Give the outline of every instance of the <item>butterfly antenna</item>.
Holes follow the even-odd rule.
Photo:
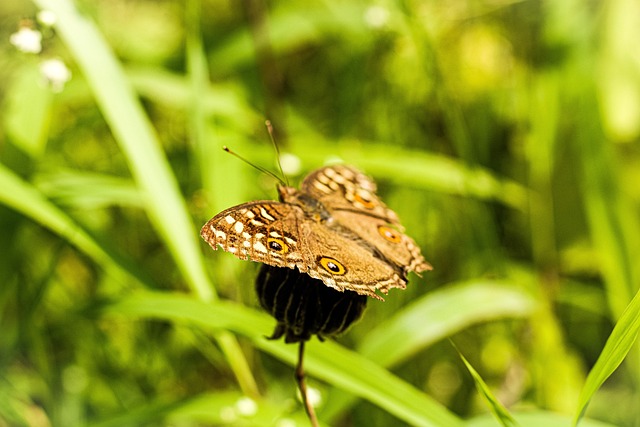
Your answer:
[[[258,170],[274,178],[283,185],[288,185],[285,181],[272,172],[262,167],[251,162],[237,153],[233,151],[226,146],[223,146],[222,149],[226,152],[236,157]]]
[[[319,425],[312,403],[308,399],[307,389],[305,379],[305,374],[303,365],[304,349],[305,341],[301,340],[299,346],[298,361],[295,372],[296,380],[297,380],[303,403],[307,414],[311,423],[312,427],[318,427]]]
[[[279,147],[275,140],[273,132],[273,126],[270,120],[266,120],[265,125],[269,134],[272,143],[276,152],[276,157],[279,170],[282,176],[286,182],[286,185],[288,185],[288,180],[286,175],[284,174],[280,159],[280,152]]]

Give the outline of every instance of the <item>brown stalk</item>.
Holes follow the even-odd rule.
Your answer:
[[[303,365],[304,347],[305,341],[301,339],[299,347],[298,361],[295,372],[295,375],[301,395],[304,407],[307,414],[311,423],[312,427],[319,427],[318,419],[317,419],[314,408],[308,398],[306,385],[305,378],[305,374]]]

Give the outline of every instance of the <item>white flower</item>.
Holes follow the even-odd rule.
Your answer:
[[[57,22],[57,18],[56,14],[52,11],[48,10],[41,10],[37,15],[37,20],[43,25],[47,27],[52,27]]]
[[[252,416],[256,414],[258,408],[255,401],[248,397],[243,397],[238,400],[235,405],[235,408],[240,415],[247,416]]]
[[[26,53],[40,53],[42,49],[41,40],[42,42],[42,34],[38,31],[23,25],[16,33],[11,34],[10,39],[10,43],[16,47],[19,50]]]
[[[40,70],[41,74],[45,80],[51,87],[54,92],[60,92],[64,87],[65,83],[71,79],[71,72],[62,60],[55,58],[42,61],[40,65]]]

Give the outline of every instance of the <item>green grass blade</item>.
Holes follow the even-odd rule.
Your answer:
[[[372,402],[405,422],[418,426],[461,426],[462,422],[436,402],[421,392],[371,361],[330,341],[324,342],[310,341],[305,354],[306,369],[310,375]],[[257,347],[293,366],[296,362],[297,348],[278,341],[268,340],[264,337],[271,332],[273,320],[266,315],[240,305],[219,302],[211,304],[200,302],[181,295],[157,293],[142,293],[123,299],[106,308],[106,313],[137,317],[157,318],[174,321],[193,323],[206,328],[230,330],[250,338]]]
[[[243,425],[265,426],[274,425],[283,417],[304,426],[307,416],[301,411],[295,414],[290,414],[288,408],[277,402],[262,400],[246,402],[247,396],[237,390],[224,390],[214,392],[204,393],[184,399],[177,399],[171,402],[157,401],[143,405],[105,417],[99,420],[88,423],[86,427],[113,427],[143,425],[155,422],[164,425],[177,425],[199,423],[199,425],[229,425],[234,422]],[[242,409],[243,402],[252,405],[249,409]]]
[[[62,237],[108,270],[115,268],[121,269],[118,263],[114,262],[112,256],[98,243],[78,224],[65,213],[49,201],[39,190],[29,183],[23,180],[0,163],[0,203],[1,203],[29,218]]]
[[[496,176],[487,169],[480,167],[470,167],[458,160],[442,155],[413,150],[395,146],[391,160],[388,145],[370,142],[365,144],[347,140],[338,143],[322,140],[314,141],[307,136],[301,140],[293,138],[290,145],[293,153],[300,156],[304,162],[315,167],[319,166],[319,159],[334,159],[338,157],[348,162],[352,159],[357,159],[357,166],[361,167],[369,174],[379,179],[386,179],[397,185],[405,185],[450,194],[462,195],[485,200],[494,200],[523,211],[527,209],[528,190],[515,181]],[[315,147],[313,151],[304,148],[311,144]]]
[[[188,27],[187,40],[187,60],[189,72],[190,92],[190,109],[189,114],[191,118],[190,125],[190,137],[192,144],[198,147],[203,147],[206,136],[207,116],[204,107],[204,98],[202,94],[207,92],[209,86],[208,77],[209,73],[207,68],[206,59],[202,50],[202,43],[200,29],[200,18],[201,0],[188,0],[186,9],[185,18]],[[239,378],[245,392],[251,396],[259,396],[259,390],[248,363],[244,357],[235,357],[231,356],[227,359],[233,370]],[[211,165],[201,162],[200,169],[211,167],[216,168],[216,164]],[[237,347],[229,342],[230,347]],[[228,335],[225,339],[229,340]]]
[[[584,134],[581,153],[582,157],[582,191],[585,202],[591,237],[597,250],[605,282],[609,306],[615,319],[620,315],[630,301],[638,283],[638,269],[637,256],[640,251],[640,242],[636,236],[640,235],[640,228],[636,211],[633,204],[618,187],[622,180],[616,175],[622,164],[613,154],[598,124],[597,112],[586,109],[580,113],[585,118],[580,129]]]
[[[181,74],[173,73],[165,69],[151,68],[136,66],[129,67],[125,70],[129,80],[138,94],[154,103],[170,108],[188,112],[193,106],[193,88],[189,88],[192,77],[187,78]],[[203,111],[207,118],[212,116],[222,120],[235,129],[242,130],[247,128],[247,122],[259,123],[260,119],[252,109],[236,94],[240,89],[231,85],[221,86],[214,86],[207,80],[205,85],[199,87],[198,97]],[[208,79],[208,75],[203,76]]]
[[[455,345],[452,343],[469,372],[472,376],[477,389],[488,404],[492,413],[498,420],[503,427],[515,427],[519,425],[503,405],[498,401],[482,378],[472,365],[468,361]]]
[[[161,145],[153,128],[117,59],[93,23],[79,13],[71,1],[33,0],[39,7],[54,12],[57,18],[56,28],[80,67],[108,124],[127,159],[132,173],[141,193],[150,220],[168,248],[187,282],[202,300],[208,301],[216,297],[215,290],[205,272],[198,234],[192,223],[184,200],[169,164],[161,149]],[[253,378],[238,344],[231,335],[224,333],[216,337],[241,385],[248,393],[253,387]]]
[[[389,319],[370,332],[361,342],[359,348],[360,352],[385,367],[392,366],[405,360],[432,343],[476,323],[507,317],[523,317],[529,315],[535,304],[533,298],[511,285],[494,281],[483,280],[450,285],[423,297],[406,307],[397,315]],[[451,307],[455,307],[454,313]]]
[[[603,349],[598,359],[589,374],[580,395],[577,409],[574,418],[574,426],[583,417],[590,400],[599,388],[604,382],[618,367],[623,361],[635,343],[640,329],[640,291],[638,291],[616,324]]]
[[[80,67],[108,124],[127,159],[134,178],[141,191],[149,218],[169,249],[188,282],[203,300],[208,300],[216,296],[206,275],[198,242],[198,235],[189,217],[184,201],[156,134],[121,66],[105,41],[94,25],[76,9],[71,1],[33,0],[40,8],[52,11],[57,17],[56,29]]]
[[[566,427],[570,425],[571,421],[570,417],[556,413],[534,409],[530,410],[524,409],[520,411],[513,411],[512,415],[521,427]],[[495,417],[488,414],[484,414],[481,416],[472,418],[465,423],[466,427],[496,427]],[[620,427],[617,425],[588,419],[584,419],[580,427]]]
[[[518,317],[527,316],[535,305],[535,301],[528,295],[505,283],[484,280],[453,284],[428,294],[406,307],[398,314],[388,319],[372,330],[360,341],[358,352],[369,359],[386,368],[399,364],[435,342],[451,335],[471,325],[506,317]],[[331,393],[330,397],[322,412],[327,418],[333,418],[344,412],[356,400],[351,396],[347,396],[339,390]]]
[[[141,196],[133,181],[129,179],[111,175],[73,170],[66,170],[61,172],[40,174],[35,177],[35,185],[50,199],[62,206],[69,206],[94,209],[100,209],[110,206],[122,206],[141,207]]]

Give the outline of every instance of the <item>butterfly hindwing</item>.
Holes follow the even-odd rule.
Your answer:
[[[401,229],[400,221],[396,214],[383,203],[376,193],[377,187],[374,181],[354,168],[342,165],[333,165],[316,170],[305,178],[302,185],[302,190],[316,198],[326,206],[330,211],[343,210],[360,212],[366,215],[380,218]]]
[[[335,220],[352,231],[369,244],[373,246],[391,262],[398,266],[403,266],[407,272],[412,271],[421,272],[432,268],[422,257],[419,248],[409,236],[405,235],[396,213],[387,207],[376,194],[377,187],[374,181],[354,168],[340,165],[326,167],[315,171],[306,177],[302,185],[303,189],[318,198],[327,208]]]

